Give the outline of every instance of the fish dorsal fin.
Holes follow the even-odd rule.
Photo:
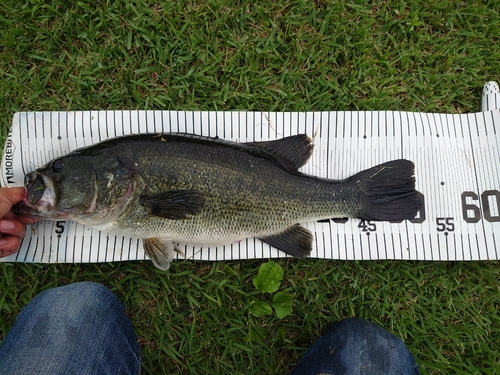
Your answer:
[[[160,217],[173,220],[180,220],[185,219],[189,216],[198,214],[205,204],[205,198],[203,194],[195,190],[172,190],[151,195],[144,195],[140,197],[139,201],[141,205],[148,209],[150,214]]]
[[[305,133],[271,141],[255,142],[249,142],[245,144],[258,148],[267,152],[280,160],[284,160],[294,168],[292,169],[298,169],[306,164],[312,153],[313,149],[312,141]]]
[[[312,249],[312,245],[313,237],[310,231],[300,225],[296,224],[283,232],[265,237],[260,237],[261,240],[278,249],[298,258],[303,258],[308,257]]]

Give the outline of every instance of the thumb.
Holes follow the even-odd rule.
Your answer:
[[[0,188],[0,219],[4,217],[11,209],[12,205],[13,205],[23,200],[25,195],[25,191],[24,187],[14,187],[12,188]]]

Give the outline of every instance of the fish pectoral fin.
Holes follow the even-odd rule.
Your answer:
[[[175,245],[172,240],[167,240],[159,238],[150,238],[142,240],[146,254],[157,268],[165,271],[170,268],[170,264],[176,254]]]
[[[281,233],[259,238],[261,240],[276,248],[281,250],[297,258],[304,258],[309,256],[312,249],[312,245],[313,237],[310,231],[298,224],[287,229]]]
[[[305,133],[271,141],[257,142],[248,142],[247,144],[261,149],[274,156],[291,164],[291,168],[296,170],[306,164],[312,153],[313,149],[312,141]]]
[[[155,216],[175,220],[181,220],[187,218],[188,216],[198,214],[205,204],[205,195],[195,190],[171,190],[164,192],[147,196],[141,196],[139,200],[140,204],[149,210],[149,213]]]

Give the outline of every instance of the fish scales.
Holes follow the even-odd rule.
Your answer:
[[[196,244],[206,244],[223,243],[248,237],[256,233],[267,235],[281,231],[297,223],[342,215],[351,215],[360,210],[353,189],[339,184],[333,190],[330,182],[287,170],[271,160],[256,156],[246,147],[227,147],[221,143],[183,142],[173,139],[151,142],[151,140],[130,141],[124,153],[113,150],[116,155],[131,159],[136,155],[136,168],[142,172],[139,176],[141,188],[134,188],[134,196],[154,194],[170,189],[191,189],[201,192],[205,197],[205,205],[198,214],[181,221],[147,216],[138,199],[132,201],[110,230],[117,231],[126,227],[126,234],[144,237],[160,232],[168,234],[180,241]]]

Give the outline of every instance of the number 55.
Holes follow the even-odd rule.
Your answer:
[[[437,231],[441,232],[448,231],[454,231],[455,227],[454,222],[454,218],[452,217],[448,217],[446,218],[436,218],[437,230]]]

